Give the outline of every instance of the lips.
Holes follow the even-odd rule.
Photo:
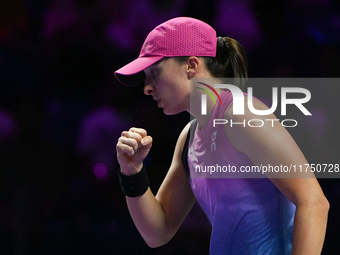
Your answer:
[[[162,107],[160,105],[161,99],[159,99],[157,100],[158,104],[158,107]]]
[[[159,98],[155,98],[154,96],[153,100],[157,101],[158,105],[158,107],[162,107],[160,105],[161,99]]]

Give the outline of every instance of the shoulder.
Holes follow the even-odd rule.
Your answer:
[[[183,129],[180,134],[177,141],[176,148],[177,150],[178,148],[180,154],[181,153],[183,152],[183,148],[189,133],[190,127],[190,126],[192,122],[189,122]]]

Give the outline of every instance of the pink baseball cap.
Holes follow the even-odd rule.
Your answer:
[[[208,24],[197,19],[186,17],[178,17],[169,20],[159,25],[149,33],[143,45],[138,58],[116,71],[115,72],[115,76],[122,84],[132,87],[144,83],[145,75],[143,70],[154,64],[158,61],[165,57],[192,56],[202,56],[215,57],[217,41],[216,31]]]

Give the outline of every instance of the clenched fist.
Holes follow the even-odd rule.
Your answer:
[[[143,161],[148,154],[152,145],[152,137],[147,135],[146,130],[139,128],[130,128],[130,131],[123,131],[119,139],[116,147],[117,153],[117,158],[121,168],[121,172],[125,175],[132,175],[138,173],[141,169],[143,165]]]

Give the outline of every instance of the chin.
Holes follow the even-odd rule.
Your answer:
[[[171,109],[163,108],[163,113],[166,115],[175,115],[180,113],[184,111],[184,110],[175,109]]]

